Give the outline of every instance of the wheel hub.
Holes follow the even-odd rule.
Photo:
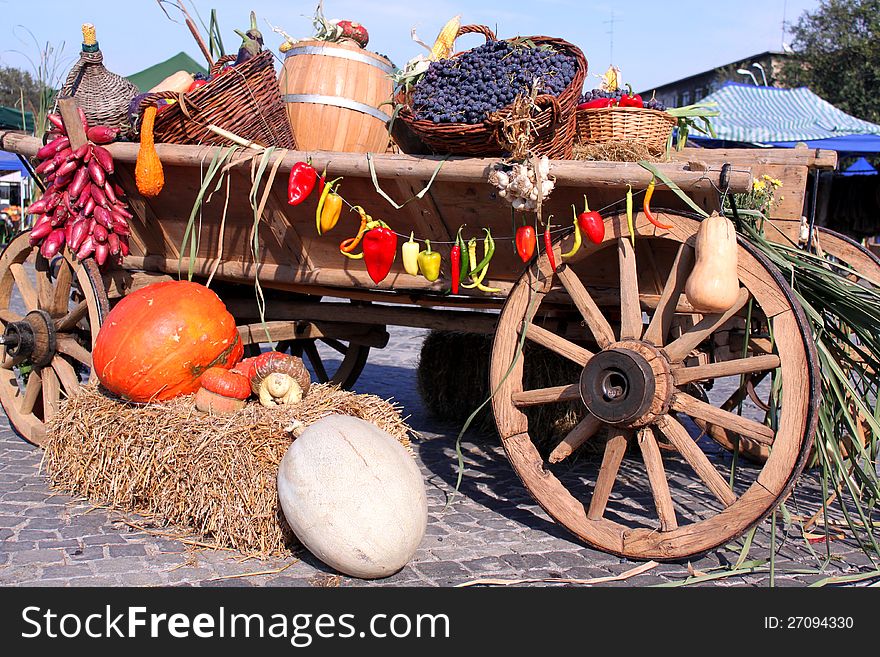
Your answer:
[[[579,383],[581,398],[589,412],[601,420],[612,425],[631,427],[643,426],[650,423],[667,410],[672,389],[668,363],[658,350],[647,343],[628,341],[614,344],[591,358],[582,372]]]
[[[17,363],[29,361],[36,367],[45,367],[52,359],[56,350],[56,335],[52,318],[49,314],[41,310],[35,310],[28,313],[22,320],[8,323],[3,334],[0,338],[0,344],[4,345],[7,353]]]

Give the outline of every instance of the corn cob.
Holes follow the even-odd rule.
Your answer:
[[[429,58],[432,61],[448,58],[453,53],[454,43],[457,36],[460,25],[461,15],[456,15],[446,23],[440,32],[432,48]]]

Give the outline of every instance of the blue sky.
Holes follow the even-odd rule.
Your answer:
[[[460,12],[464,23],[485,24],[497,29],[498,36],[545,35],[563,38],[581,47],[590,63],[590,74],[600,74],[609,65],[610,49],[609,21],[614,13],[614,63],[622,69],[622,77],[638,89],[645,89],[768,50],[781,50],[783,13],[791,23],[805,10],[815,10],[819,0],[741,0],[731,3],[683,0],[673,3],[653,0],[585,1],[569,0],[464,2],[460,0],[388,0],[380,1],[324,0],[327,18],[348,18],[363,23],[370,32],[370,49],[389,55],[398,66],[423,51],[409,37],[413,27],[424,41],[431,43],[446,20]],[[5,49],[0,50],[0,64],[31,69],[31,65],[16,49],[36,60],[38,49],[22,26],[30,30],[41,45],[49,42],[57,47],[65,42],[63,69],[68,70],[79,50],[81,22],[94,22],[108,68],[124,76],[136,72],[183,50],[201,61],[199,51],[185,26],[168,21],[155,0],[79,0],[0,0]],[[196,7],[206,19],[211,8],[217,8],[227,50],[235,51],[239,40],[231,30],[246,27],[250,8],[256,11],[268,45],[276,49],[282,39],[270,31],[263,19],[268,19],[295,37],[309,37],[316,0],[186,0],[191,12]],[[458,50],[480,44],[481,37],[469,34],[458,41]]]

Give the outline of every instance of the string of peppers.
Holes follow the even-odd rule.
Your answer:
[[[350,259],[363,259],[370,277],[377,285],[388,276],[396,255],[398,238],[407,236],[394,232],[385,221],[374,219],[360,206],[350,204],[338,192],[341,177],[326,182],[326,168],[320,176],[310,161],[297,163],[292,167],[288,182],[288,203],[293,206],[301,204],[316,190],[319,195],[315,218],[317,234],[323,235],[337,226],[344,204],[360,215],[360,224],[355,235],[342,241],[339,246],[340,253]],[[476,236],[466,240],[462,233],[466,225],[462,225],[458,230],[455,241],[438,243],[450,244],[451,292],[457,295],[460,288],[475,289],[489,293],[499,293],[501,289],[485,286],[490,263],[496,251],[496,241],[489,228],[483,228],[483,257],[478,259],[479,240]],[[431,248],[431,241],[426,239],[424,250],[411,232],[401,248],[404,271],[413,276],[421,275],[432,283],[439,278],[442,264],[442,255]],[[605,226],[601,211],[591,211],[585,194],[583,211],[578,213],[572,205],[574,242],[571,249],[561,255],[563,259],[570,259],[581,249],[584,234],[594,244],[602,243],[605,236]],[[530,262],[538,250],[537,223],[533,226],[524,221],[515,229],[513,239],[516,252],[524,263]],[[570,228],[552,229],[552,214],[544,224],[543,246],[554,271],[557,265],[552,246],[553,234],[569,232]],[[650,209],[650,201],[656,185],[653,176],[643,200],[643,213],[652,224],[662,229],[672,228],[656,219]],[[630,238],[634,241],[632,187],[628,186],[626,208]],[[618,205],[614,203],[603,209]]]

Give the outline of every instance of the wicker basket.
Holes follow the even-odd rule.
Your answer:
[[[587,62],[581,50],[564,40],[541,36],[528,37],[538,46],[549,46],[575,58],[577,62],[577,71],[571,83],[559,96],[541,95],[537,97],[536,104],[543,109],[534,117],[537,135],[533,148],[537,153],[556,159],[568,159],[572,157],[576,133],[575,117],[576,107],[587,71]],[[441,123],[416,119],[411,107],[404,105],[398,115],[414,135],[435,153],[482,156],[501,156],[504,152],[499,136],[502,121],[513,113],[509,107],[499,110],[481,124]],[[478,33],[484,35],[487,41],[497,40],[495,34],[486,26],[469,25],[460,27],[457,37],[467,33]]]
[[[232,67],[215,78],[226,63],[234,60],[236,55],[228,55],[219,59],[211,68],[211,78],[208,83],[185,94],[166,92],[147,94],[140,102],[140,116],[146,107],[161,99],[178,100],[156,115],[153,137],[157,143],[231,145],[228,140],[209,130],[206,126],[213,124],[259,145],[295,149],[296,145],[281,96],[270,51],[265,51],[251,59]]]
[[[676,119],[663,111],[633,107],[610,107],[578,110],[576,114],[578,141],[583,144],[593,144],[613,142],[636,142],[645,146],[654,154],[658,155],[665,152],[669,137],[676,124]]]

